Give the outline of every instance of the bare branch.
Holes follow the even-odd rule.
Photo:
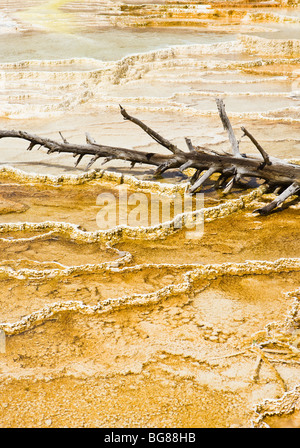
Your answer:
[[[200,188],[207,179],[209,179],[209,177],[217,171],[217,168],[212,167],[208,169],[205,174],[204,174],[196,181],[192,187],[190,187],[189,192],[190,193],[192,194],[193,193]]]
[[[193,162],[192,160],[188,160],[188,161],[184,163],[184,164],[179,167],[179,170],[182,172],[186,169],[193,166]]]
[[[178,167],[178,163],[176,159],[171,159],[166,161],[160,165],[158,167],[154,173],[156,175],[160,175],[164,172],[171,168],[173,168]]]
[[[128,120],[136,124],[155,140],[155,141],[169,150],[174,154],[182,152],[178,147],[163,137],[161,136],[155,131],[150,128],[138,119],[133,117],[128,114],[124,108],[120,105],[119,104],[121,112],[121,113],[125,120]]]
[[[295,182],[292,184],[279,195],[276,199],[266,206],[261,208],[254,211],[262,215],[265,215],[269,213],[274,209],[284,202],[287,199],[291,196],[295,195],[299,190],[300,192],[300,185]]]
[[[63,135],[61,131],[59,131],[59,133],[64,143],[68,143],[68,142]]]
[[[89,133],[86,133],[86,142],[89,144],[97,144],[97,143],[93,137],[91,137]]]
[[[194,146],[192,144],[191,139],[190,139],[186,137],[185,136],[185,140],[188,148],[190,152],[191,152],[195,150]]]
[[[158,143],[170,150],[172,154],[168,155],[151,152],[145,152],[119,147],[98,144],[90,135],[86,132],[86,144],[70,144],[61,134],[62,142],[52,140],[22,131],[0,130],[0,138],[18,138],[29,142],[28,150],[32,150],[35,146],[44,147],[49,155],[54,152],[70,154],[77,158],[75,166],[77,166],[85,155],[92,156],[86,168],[87,171],[98,159],[103,159],[102,164],[112,160],[121,160],[128,161],[132,167],[137,163],[150,165],[157,167],[153,175],[160,175],[170,169],[178,169],[182,172],[188,168],[194,168],[196,172],[189,178],[190,184],[189,193],[194,194],[215,173],[221,173],[215,184],[215,189],[222,188],[225,195],[229,193],[235,184],[242,178],[255,178],[262,179],[270,185],[285,189],[274,201],[255,211],[261,214],[268,214],[291,196],[300,191],[300,165],[289,163],[273,157],[271,159],[256,140],[246,129],[242,128],[245,133],[251,140],[260,152],[261,156],[244,156],[240,154],[237,141],[226,113],[222,99],[217,101],[220,117],[224,127],[227,131],[233,148],[233,155],[226,153],[221,153],[202,146],[193,146],[190,139],[185,139],[190,152],[184,152],[139,120],[131,116],[121,107],[121,115],[139,126]],[[261,160],[263,156],[263,165]]]
[[[75,166],[76,168],[84,156],[84,154],[80,154],[76,162],[75,161]]]
[[[93,165],[96,160],[99,160],[97,159],[101,156],[97,155],[93,157],[88,164],[86,168],[86,171]]]

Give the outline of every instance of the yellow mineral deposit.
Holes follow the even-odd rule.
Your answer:
[[[214,190],[212,181],[205,184],[202,208],[183,215],[204,220],[204,233],[197,238],[187,238],[185,228],[176,227],[176,219],[132,227],[118,221],[112,228],[99,228],[100,194],[118,199],[122,192],[144,194],[140,214],[149,214],[153,195],[163,203],[185,192],[188,172],[167,174],[158,180],[149,166],[128,167],[128,163],[113,160],[101,167],[101,159],[86,171],[88,156],[75,168],[72,155],[46,153],[44,149],[27,151],[23,141],[2,139],[1,146],[0,189],[0,402],[2,427],[186,427],[299,427],[300,301],[300,228],[299,202],[293,196],[280,212],[264,217],[251,212],[274,199],[274,195],[253,182],[233,189],[227,197]],[[241,125],[252,131],[270,155],[300,164],[299,128],[300,58],[299,30],[300,14],[296,2],[272,2],[273,6],[245,1],[207,2],[125,1],[117,3],[108,1],[22,0],[0,5],[0,129],[19,129],[57,139],[61,136],[71,142],[84,142],[86,131],[100,143],[151,152],[162,151],[145,133],[120,117],[119,103],[183,149],[186,136],[195,144],[226,151],[231,149],[215,108],[215,96],[222,96],[238,139],[242,136]],[[240,143],[241,152],[254,152],[250,142],[243,138]]]

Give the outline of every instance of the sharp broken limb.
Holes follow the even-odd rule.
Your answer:
[[[190,187],[188,191],[189,191],[190,194],[195,193],[203,184],[206,180],[210,178],[210,176],[216,172],[217,170],[217,168],[211,167],[195,182],[193,186]]]
[[[179,167],[179,170],[182,172],[186,169],[192,166],[193,165],[193,161],[189,160],[188,161],[184,163],[184,164]]]
[[[85,170],[87,171],[96,161],[100,156],[97,155],[93,157],[88,164]]]
[[[86,132],[86,142],[89,144],[96,145],[97,143],[94,138],[90,136],[90,134]]]
[[[136,124],[142,129],[152,138],[158,143],[163,146],[169,150],[174,154],[182,152],[179,148],[168,140],[166,139],[146,125],[141,121],[140,120],[129,115],[124,108],[120,105],[119,105],[121,112],[121,113],[125,120],[128,120]]]
[[[34,148],[34,146],[38,145],[34,142],[31,142],[28,147],[27,150],[30,151]]]
[[[114,158],[113,156],[109,156],[108,158],[107,156],[101,164],[102,165],[103,165],[114,159]],[[96,161],[99,157],[101,156],[96,156]],[[94,163],[95,159],[94,162],[92,158],[92,162],[91,160],[90,164],[91,162]]]
[[[75,166],[76,168],[84,156],[84,154],[80,154],[78,158],[75,163]]]
[[[154,173],[155,176],[160,175],[164,172],[171,168],[172,168],[177,165],[177,161],[172,159],[171,159],[158,166]]]
[[[262,156],[264,161],[260,166],[258,169],[262,169],[267,165],[271,165],[272,163],[268,154],[262,147],[258,142],[253,136],[250,132],[247,131],[245,127],[241,127],[241,128],[244,133],[252,142],[256,147]]]
[[[190,152],[194,151],[195,149],[191,141],[191,139],[190,139],[186,137],[185,136],[185,140],[188,148]]]
[[[232,189],[235,182],[235,177],[234,175],[226,185],[224,189],[223,188],[223,193],[226,194],[228,194]]]

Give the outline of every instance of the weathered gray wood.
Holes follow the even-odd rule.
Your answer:
[[[190,179],[190,194],[196,193],[202,187],[203,183],[215,173],[220,173],[219,177],[215,183],[215,188],[223,188],[224,194],[228,193],[236,182],[245,177],[262,179],[272,186],[286,187],[284,192],[272,203],[258,211],[263,214],[268,213],[283,202],[291,195],[299,193],[300,189],[300,165],[292,164],[270,156],[266,152],[252,135],[244,127],[242,129],[259,151],[261,157],[240,155],[238,144],[227,115],[222,100],[217,100],[221,120],[228,133],[232,148],[233,155],[224,152],[220,153],[205,147],[193,146],[189,139],[185,138],[189,152],[185,152],[150,128],[140,120],[131,116],[121,106],[121,113],[124,118],[136,124],[158,143],[171,151],[171,155],[145,152],[124,148],[98,144],[90,135],[86,134],[86,144],[80,145],[68,142],[61,134],[62,142],[57,141],[22,131],[8,130],[0,130],[0,138],[18,138],[29,142],[28,150],[32,150],[36,146],[47,148],[48,153],[69,153],[78,158],[75,165],[76,167],[84,156],[92,156],[87,166],[87,170],[101,157],[105,162],[116,159],[128,161],[133,166],[138,163],[156,166],[155,175],[160,175],[168,169],[178,169],[182,171],[189,167],[196,170]]]
[[[261,166],[260,169],[262,169],[267,165],[271,165],[272,163],[268,154],[267,153],[253,136],[247,131],[245,127],[241,127],[241,128],[244,133],[244,135],[248,136],[248,137],[260,152],[263,158],[264,162]]]
[[[185,140],[189,151],[194,151],[195,149],[193,146],[193,145],[191,141],[191,139],[190,139],[186,137],[185,136]]]
[[[300,185],[295,182],[292,184],[286,189],[273,201],[267,205],[259,209],[255,210],[255,212],[257,212],[263,215],[269,214],[272,210],[276,208],[284,202],[285,200],[294,195],[299,191],[300,191]]]
[[[125,148],[96,144],[91,144],[81,145],[70,143],[59,142],[33,134],[29,134],[21,131],[9,130],[0,130],[0,138],[17,138],[29,141],[31,147],[38,145],[45,147],[49,153],[59,152],[82,156],[89,155],[115,159],[125,160],[131,162],[160,166],[172,160],[168,167],[178,168],[190,161],[189,165],[196,169],[207,170],[211,167],[218,167],[217,172],[224,173],[235,168],[236,172],[242,176],[262,178],[274,184],[290,184],[294,182],[300,182],[300,166],[275,159],[271,164],[260,171],[261,159],[253,156],[249,157],[240,157],[230,156],[201,151],[193,151],[186,153],[182,151],[175,155],[168,155],[153,153],[148,153]]]
[[[189,188],[189,193],[191,193],[191,194],[195,192],[199,189],[200,185],[201,187],[205,181],[211,177],[211,175],[215,173],[218,169],[217,167],[210,167],[202,176],[198,178],[194,185]]]
[[[146,125],[141,121],[140,120],[129,115],[124,108],[120,105],[119,105],[121,113],[124,119],[127,120],[131,121],[136,124],[140,127],[158,143],[160,144],[169,150],[174,154],[182,152],[179,148],[168,140],[166,139]]]

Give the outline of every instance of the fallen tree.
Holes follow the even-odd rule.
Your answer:
[[[264,180],[269,187],[281,191],[274,201],[254,211],[263,215],[269,213],[293,195],[300,194],[300,165],[292,164],[270,156],[268,154],[248,130],[242,127],[243,135],[248,137],[260,153],[259,157],[241,154],[239,144],[225,110],[225,105],[221,99],[216,99],[219,115],[224,128],[227,132],[232,149],[232,154],[225,152],[220,152],[201,146],[194,146],[190,139],[185,138],[188,151],[184,151],[149,127],[137,118],[130,116],[121,105],[120,110],[123,118],[136,124],[158,143],[169,150],[172,154],[168,155],[149,152],[143,152],[130,149],[98,144],[87,132],[86,137],[86,145],[69,143],[60,132],[61,142],[42,137],[22,131],[6,130],[0,131],[0,138],[10,137],[23,139],[29,142],[28,151],[37,146],[47,148],[49,153],[70,153],[77,158],[75,165],[76,167],[85,155],[93,156],[86,167],[87,171],[99,158],[104,158],[103,164],[114,159],[124,160],[130,162],[132,167],[137,163],[157,166],[154,175],[160,175],[167,170],[176,169],[183,171],[188,168],[194,168],[195,172],[190,178],[189,193],[194,195],[213,174],[219,174],[215,184],[215,189],[222,189],[225,194],[229,193],[234,185],[238,183],[244,178],[255,178]]]

